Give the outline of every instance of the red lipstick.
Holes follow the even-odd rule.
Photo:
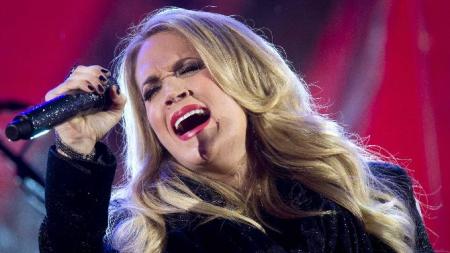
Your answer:
[[[209,123],[210,122],[210,118],[203,123],[199,125],[193,129],[188,131],[180,136],[178,136],[181,140],[185,141],[191,138],[196,135],[196,134],[201,132]]]
[[[170,122],[172,128],[173,128],[177,120],[185,114],[193,110],[205,108],[197,104],[190,104],[183,107],[177,111],[172,114]]]

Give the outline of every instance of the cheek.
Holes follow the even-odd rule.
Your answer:
[[[147,112],[147,118],[150,125],[154,132],[159,136],[164,128],[164,123],[162,115],[159,110],[157,110],[154,108],[150,106],[146,106]]]

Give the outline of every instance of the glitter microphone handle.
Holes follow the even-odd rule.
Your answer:
[[[109,90],[113,84],[117,83],[113,78],[109,78],[107,82],[105,92],[101,95],[94,93],[86,93],[68,94],[62,95],[30,109],[17,115],[7,126],[5,130],[6,136],[12,141],[16,141],[22,139],[28,139],[39,136],[41,134],[46,132],[56,126],[76,116],[94,113],[109,108],[111,101],[109,94]]]

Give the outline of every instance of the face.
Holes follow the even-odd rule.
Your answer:
[[[135,78],[145,101],[148,121],[162,144],[178,162],[187,167],[208,174],[232,174],[246,162],[246,151],[245,146],[247,122],[245,113],[235,101],[218,87],[196,51],[184,37],[172,31],[163,31],[155,34],[145,40],[137,54]]]

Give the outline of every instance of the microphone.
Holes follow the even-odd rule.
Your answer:
[[[106,88],[104,94],[88,93],[65,94],[33,107],[32,108],[17,115],[7,126],[5,130],[5,133],[9,140],[13,141],[30,139],[36,138],[46,133],[55,126],[60,124],[76,116],[91,114],[99,111],[108,109],[112,102],[110,96],[108,95],[112,85],[117,84],[116,80],[111,77],[106,80]]]

